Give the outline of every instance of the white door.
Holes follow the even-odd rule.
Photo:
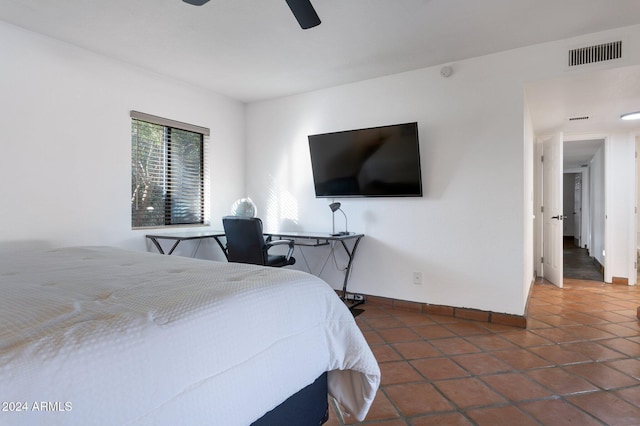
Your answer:
[[[543,139],[543,269],[544,278],[558,287],[563,287],[563,183],[563,141],[562,132],[550,137]]]
[[[574,204],[573,208],[574,222],[574,238],[578,246],[583,248],[582,239],[582,176],[579,172],[575,174],[574,193]]]

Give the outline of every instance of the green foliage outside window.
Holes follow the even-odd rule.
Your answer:
[[[205,223],[204,204],[204,174],[203,170],[204,152],[204,136],[199,133],[133,119],[132,124],[131,204],[132,218],[132,228],[190,224],[201,224]]]

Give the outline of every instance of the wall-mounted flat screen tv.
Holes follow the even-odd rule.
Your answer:
[[[346,131],[313,135],[308,136],[316,197],[422,197],[422,189],[418,129],[417,122]]]

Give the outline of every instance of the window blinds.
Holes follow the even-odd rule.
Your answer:
[[[133,228],[196,224],[204,224],[208,222],[208,217],[205,200],[206,188],[205,152],[208,129],[132,111],[132,151],[131,178],[132,188],[131,207]]]

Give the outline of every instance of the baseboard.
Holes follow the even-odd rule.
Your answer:
[[[521,328],[526,328],[527,322],[526,316],[515,315],[475,309],[423,303],[407,301],[377,296],[365,295],[366,305],[380,306],[385,308],[409,311],[418,313],[453,317],[481,322],[503,325]]]
[[[628,278],[620,277],[612,277],[612,284],[623,285],[628,285],[629,281]]]
[[[525,321],[528,314],[529,302],[531,300],[531,296],[533,291],[533,289],[536,283],[542,277],[538,277],[535,273],[534,276],[530,284],[526,300],[525,305],[524,315]],[[526,328],[526,324],[525,327],[523,328]]]
[[[629,285],[629,280],[628,278],[620,277],[612,277],[612,284],[625,285]],[[591,257],[591,258],[593,262],[602,274],[604,274],[604,267],[595,257]]]
[[[595,265],[598,269],[600,273],[604,274],[604,266],[599,262],[597,258],[593,257],[591,257],[591,259]]]

